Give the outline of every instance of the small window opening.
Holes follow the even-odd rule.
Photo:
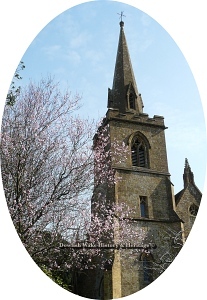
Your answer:
[[[135,109],[135,95],[132,93],[130,93],[129,96],[129,105],[130,109]]]
[[[140,196],[140,216],[143,217],[148,218],[148,208],[147,201],[147,197],[143,196]]]

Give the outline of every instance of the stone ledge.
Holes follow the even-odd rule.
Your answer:
[[[150,169],[139,167],[134,167],[128,168],[126,167],[112,166],[113,169],[122,171],[131,172],[135,172],[139,173],[137,172],[143,173],[160,175],[165,176],[171,176],[171,174],[167,172],[161,172]]]
[[[127,219],[131,219],[129,220],[140,222],[138,221],[144,222],[142,221],[146,222],[144,221],[149,222],[155,222],[168,223],[172,223],[181,222],[181,219],[174,219],[176,218],[170,219],[162,219],[152,218],[148,218],[140,217],[138,218],[134,217],[136,218],[130,217],[132,218],[124,218]]]

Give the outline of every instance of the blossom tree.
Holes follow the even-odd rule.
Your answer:
[[[76,94],[73,98],[67,90],[63,96],[57,85],[50,78],[42,81],[38,84],[30,83],[28,87],[21,91],[14,106],[5,106],[2,123],[1,138],[1,166],[4,190],[10,213],[15,227],[23,243],[31,255],[41,251],[42,244],[38,241],[43,231],[50,231],[52,239],[56,239],[59,233],[63,233],[64,238],[68,238],[75,227],[79,226],[77,218],[78,211],[87,209],[89,204],[86,200],[90,197],[93,185],[93,161],[91,143],[94,130],[94,122],[82,119],[74,113],[80,105],[80,97]]]
[[[60,279],[58,272],[69,272],[74,278],[77,271],[96,268],[104,269],[113,263],[115,247],[122,247],[133,240],[141,246],[146,234],[135,226],[132,231],[134,221],[130,216],[134,214],[125,203],[114,203],[107,193],[121,178],[117,177],[113,165],[123,164],[128,148],[125,144],[120,144],[115,138],[112,144],[110,137],[109,127],[104,118],[97,129],[94,121],[81,118],[78,114],[81,99],[78,95],[72,96],[67,90],[63,95],[51,77],[36,84],[31,82],[25,89],[21,89],[15,101],[15,105],[6,105],[3,116],[1,134],[1,170],[5,195],[12,220],[21,240],[31,256],[40,267],[48,274],[56,272],[54,277]],[[129,250],[133,252],[146,251],[137,248]],[[81,247],[70,246],[80,243]],[[129,255],[129,251],[121,251],[127,255]],[[83,246],[87,242],[91,247]],[[103,245],[109,245],[105,249]]]
[[[79,240],[93,241],[97,243],[103,240],[103,236],[112,237],[114,229],[114,219],[117,211],[121,209],[121,206],[110,206],[105,203],[106,199],[104,194],[97,195],[96,209],[91,209],[91,197],[97,186],[113,184],[116,180],[111,161],[115,156],[122,161],[127,148],[123,145],[110,145],[110,139],[107,126],[100,126],[97,134],[94,139],[95,122],[84,119],[77,115],[77,111],[80,106],[80,97],[76,95],[72,97],[68,91],[62,94],[58,86],[49,78],[37,84],[31,82],[25,89],[21,89],[14,105],[10,106],[6,105],[3,116],[1,134],[1,169],[5,194],[9,210],[15,227],[23,243],[30,254],[40,266],[45,260],[50,267],[58,266],[57,260],[61,252],[61,262],[69,268],[73,264],[83,267],[82,262],[83,251],[76,251],[72,248],[69,262],[65,262],[65,257],[59,249],[59,242],[73,242]],[[93,256],[100,255],[101,251],[89,250],[88,255]],[[104,218],[97,217],[98,209]],[[116,151],[116,155],[112,155],[112,151]],[[96,180],[94,182],[94,171]],[[101,229],[103,235],[99,234]]]

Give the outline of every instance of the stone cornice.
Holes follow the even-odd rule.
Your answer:
[[[112,166],[113,169],[120,171],[127,172],[131,172],[144,173],[156,175],[165,176],[170,176],[172,175],[168,172],[162,172],[151,169],[139,167],[124,167],[116,166]]]

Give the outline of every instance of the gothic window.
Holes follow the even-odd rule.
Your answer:
[[[147,163],[146,150],[144,145],[142,141],[137,137],[133,140],[131,148],[131,152],[132,166],[145,167],[147,167]]]
[[[135,109],[135,95],[132,93],[130,93],[129,96],[129,108],[131,109]]]
[[[148,218],[148,210],[147,197],[143,196],[140,196],[140,216],[146,218]]]
[[[192,226],[194,222],[197,215],[198,210],[198,206],[197,206],[194,204],[192,204],[189,208],[190,222]]]

